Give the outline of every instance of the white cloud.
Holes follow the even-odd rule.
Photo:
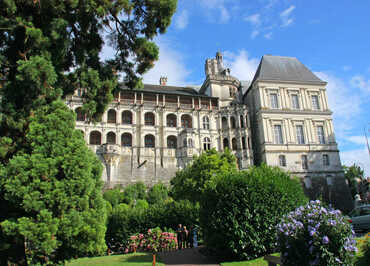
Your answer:
[[[346,138],[347,141],[360,145],[366,145],[366,140],[365,136],[350,136]]]
[[[218,22],[225,23],[229,21],[230,17],[229,9],[225,7],[225,0],[200,0],[200,3],[202,7],[207,9],[210,10],[216,10],[218,11],[218,15],[217,13],[216,18],[214,14],[208,14],[210,15],[213,22]]]
[[[351,82],[352,86],[360,88],[364,93],[370,93],[370,80],[366,80],[365,77],[364,77],[360,75],[355,75],[351,80]]]
[[[182,86],[186,84],[186,79],[190,73],[190,71],[186,69],[183,56],[181,54],[171,47],[170,43],[164,40],[165,39],[160,39],[157,43],[160,49],[159,58],[154,67],[145,74],[143,76],[144,83],[155,84],[159,84],[159,80],[161,76],[168,76],[168,85],[177,85]]]
[[[356,164],[363,168],[365,172],[365,176],[369,177],[370,175],[370,159],[368,151],[366,147],[362,149],[357,149],[345,151],[341,151],[340,153],[341,161],[343,165],[352,166],[350,165]]]
[[[280,17],[282,22],[281,27],[286,27],[290,25],[294,22],[294,19],[290,17],[291,15],[291,14],[295,8],[295,6],[293,5],[291,6],[280,13]]]
[[[348,131],[353,127],[351,120],[356,119],[358,115],[361,111],[360,106],[363,100],[360,94],[353,94],[353,89],[343,80],[331,74],[324,72],[314,72],[318,77],[328,83],[326,87],[327,92],[327,96],[329,103],[329,107],[333,112],[334,119],[337,133],[341,136],[346,136]]]
[[[224,23],[225,23],[230,19],[230,15],[227,9],[223,6],[221,8],[220,6],[221,16],[221,22]]]
[[[271,32],[264,34],[264,37],[267,39],[272,39],[272,32]]]
[[[261,14],[257,13],[255,14],[254,14],[244,18],[244,20],[250,23],[255,26],[259,26],[261,24],[261,20],[260,15]]]
[[[259,35],[259,30],[253,30],[251,34],[251,39],[253,39]]]
[[[187,10],[183,10],[175,19],[175,27],[178,29],[184,29],[188,25],[188,21],[189,15]]]
[[[356,128],[356,122],[361,121],[363,116],[363,111],[360,106],[367,101],[366,93],[365,93],[358,89],[355,94],[353,86],[358,85],[364,86],[363,79],[358,79],[346,81],[330,73],[324,72],[314,72],[321,79],[328,82],[326,87],[330,109],[333,111],[333,116],[336,134],[338,143],[342,146],[347,147],[347,151],[342,149],[340,153],[342,164],[349,165],[356,163],[366,170],[367,175],[370,175],[370,160],[366,145],[366,140],[364,136],[361,136],[362,129]],[[353,149],[348,149],[349,147]]]
[[[224,59],[225,65],[229,67],[231,70],[231,75],[236,77],[240,80],[252,80],[259,63],[259,59],[255,58],[250,58],[247,51],[246,50],[242,50],[237,53],[237,54],[232,52],[226,51],[224,53]]]

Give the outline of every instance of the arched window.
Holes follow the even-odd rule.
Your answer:
[[[116,134],[113,132],[109,132],[107,135],[107,143],[110,144],[116,144]]]
[[[170,135],[172,136],[168,136],[167,139],[167,148],[172,149],[176,149],[177,147],[177,140],[176,136]]]
[[[181,126],[184,128],[192,128],[192,119],[190,115],[186,114],[185,114],[181,116]]]
[[[285,167],[286,165],[286,159],[285,155],[279,155],[279,166]]]
[[[228,125],[227,118],[226,117],[222,117],[222,129],[224,130],[228,129]]]
[[[191,148],[193,147],[193,142],[191,138],[189,138],[188,141],[188,147]]]
[[[236,121],[234,117],[232,116],[230,119],[231,124],[231,128],[234,128],[232,129],[236,128]]]
[[[174,114],[168,114],[167,117],[167,127],[177,127],[177,116]]]
[[[244,128],[244,118],[241,114],[240,119],[240,127],[243,128]]]
[[[122,114],[122,124],[132,124],[132,112],[131,112],[127,110],[125,111],[123,111]]]
[[[89,144],[90,143],[92,145],[101,145],[101,133],[98,131],[92,131],[90,134]]]
[[[232,148],[233,150],[237,150],[237,142],[236,138],[233,138],[232,141]]]
[[[156,147],[155,146],[155,137],[153,135],[149,134],[145,136],[145,147],[150,148]]]
[[[85,121],[85,114],[83,112],[81,107],[79,107],[75,109],[76,117],[76,121]]]
[[[224,149],[229,148],[229,142],[227,138],[225,138],[224,137],[223,142]]]
[[[243,150],[245,150],[247,145],[246,146],[246,141],[245,137],[242,137],[242,146]]]
[[[203,119],[203,129],[209,129],[210,128],[209,123],[209,117],[208,116],[204,116]]]
[[[149,112],[148,112],[146,113],[145,114],[144,119],[145,121],[145,125],[152,126],[156,125],[155,124],[155,118],[153,113]]]
[[[129,133],[123,133],[121,136],[121,145],[124,147],[132,147],[132,135]]]
[[[112,109],[111,108],[108,112],[107,117],[107,122],[110,123],[116,123],[116,111]]]
[[[211,143],[209,138],[207,137],[206,136],[203,140],[203,146],[204,150],[210,150],[211,148]]]

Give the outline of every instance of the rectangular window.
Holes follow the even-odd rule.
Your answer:
[[[275,140],[275,144],[283,144],[282,130],[281,125],[274,125],[274,132]]]
[[[297,127],[296,125],[296,132],[297,140],[298,144],[304,144],[305,142],[304,136],[303,127],[302,125],[298,125]]]
[[[278,98],[276,93],[272,93],[271,95],[270,93],[270,102],[271,108],[277,109],[278,107],[279,109],[278,104]]]
[[[317,128],[317,132],[318,142],[321,144],[325,144],[325,138],[323,126],[318,126]]]
[[[286,167],[286,159],[284,155],[279,155],[279,165],[283,167]]]
[[[292,108],[295,109],[300,109],[298,95],[292,95]]]
[[[313,110],[318,110],[320,109],[319,100],[318,96],[317,95],[313,95],[312,98],[312,106]]]
[[[330,165],[329,156],[326,154],[324,154],[323,157],[323,165],[325,166],[329,166]]]
[[[308,169],[308,165],[307,156],[306,155],[302,155],[301,157],[302,163],[302,169],[308,170],[306,169]]]

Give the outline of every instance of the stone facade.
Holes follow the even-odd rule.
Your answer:
[[[240,170],[255,164],[264,163],[281,167],[302,179],[308,194],[315,194],[317,190],[329,189],[338,182],[343,185],[343,175],[329,107],[325,88],[326,83],[318,78],[294,57],[263,56],[252,82],[243,83],[236,78],[230,75],[230,70],[224,67],[222,54],[217,53],[215,58],[206,60],[205,67],[206,78],[200,88],[166,86],[167,78],[161,77],[159,85],[146,85],[140,90],[130,90],[123,88],[110,105],[101,122],[94,124],[86,122],[79,109],[82,105],[80,96],[83,91],[79,90],[66,103],[77,112],[76,128],[82,131],[89,146],[99,156],[105,168],[103,178],[109,188],[117,184],[125,185],[139,181],[151,185],[159,182],[168,183],[178,170],[184,167],[191,161],[193,156],[211,148],[222,151],[227,147],[236,155]],[[314,184],[320,184],[318,189]]]
[[[67,102],[68,106],[77,112],[76,128],[82,131],[89,146],[100,158],[104,166],[103,179],[109,187],[119,184],[125,185],[140,181],[150,185],[160,182],[167,183],[175,175],[176,171],[186,166],[192,159],[194,155],[199,155],[205,150],[213,148],[222,152],[226,147],[230,148],[237,158],[239,169],[245,169],[253,164],[253,153],[251,145],[251,133],[248,115],[248,108],[242,101],[241,86],[240,81],[229,75],[222,67],[222,57],[213,62],[216,66],[212,73],[207,73],[207,79],[199,91],[193,88],[165,86],[166,78],[161,77],[161,85],[144,85],[144,89],[138,90],[129,90],[124,88],[109,106],[101,121],[95,124],[86,121],[80,111],[82,104],[80,96],[83,92],[79,89]],[[201,94],[202,90],[208,90]]]

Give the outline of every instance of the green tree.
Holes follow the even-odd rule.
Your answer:
[[[120,187],[115,187],[117,188],[111,189],[104,191],[103,196],[105,200],[109,202],[112,206],[113,207],[114,207],[119,204],[123,202],[124,200],[123,191],[122,193]]]
[[[159,183],[160,184],[155,184],[154,186],[150,188],[147,194],[147,197],[148,203],[152,204],[164,202],[168,199],[169,195],[168,196],[169,192],[168,187],[163,184]]]
[[[6,166],[0,167],[1,179],[1,186],[5,191],[3,198],[8,204],[17,208],[7,212],[0,213],[4,219],[1,224],[2,233],[5,238],[2,243],[1,248],[11,240],[12,245],[7,248],[8,255],[16,257],[22,252],[29,257],[29,264],[42,264],[85,255],[102,254],[106,248],[104,240],[106,212],[106,205],[101,193],[102,182],[101,177],[102,167],[98,160],[86,146],[82,134],[74,128],[74,113],[66,107],[62,101],[56,101],[49,105],[38,109],[30,120],[29,129],[24,139],[29,143],[29,153],[20,153],[12,157]]]
[[[192,163],[183,169],[177,172],[175,177],[171,181],[171,193],[175,199],[187,199],[193,202],[199,202],[202,193],[206,186],[207,182],[217,175],[223,175],[237,170],[235,158],[228,149],[223,153],[218,153],[215,149],[211,149],[202,153],[200,156],[194,156]]]
[[[359,166],[355,164],[351,165],[353,166],[343,166],[344,173],[350,189],[353,200],[356,194],[364,194],[368,191],[369,187],[368,183],[364,175],[364,170]]]
[[[100,166],[94,155],[87,151],[81,135],[74,132],[74,117],[59,101],[79,88],[83,90],[83,110],[89,120],[96,121],[100,119],[113,94],[119,90],[118,80],[121,74],[124,84],[130,88],[138,88],[142,85],[140,76],[152,67],[158,56],[158,48],[151,40],[159,33],[164,33],[176,8],[178,0],[6,0],[0,4],[0,169],[0,250],[1,264],[13,263],[26,264],[28,259],[31,263],[54,263],[82,254],[102,253],[103,248],[105,208],[101,204]],[[102,59],[100,53],[104,44],[112,47],[116,52],[112,58]]]
[[[141,200],[146,199],[146,187],[143,182],[136,182],[138,183],[128,185],[124,190],[123,193],[123,202],[128,203],[126,204],[131,204],[135,205],[137,201],[137,200]]]

